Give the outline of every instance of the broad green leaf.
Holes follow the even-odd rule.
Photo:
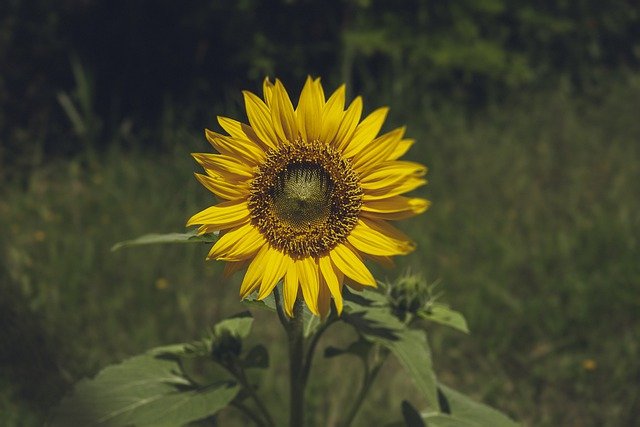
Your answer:
[[[436,381],[432,366],[431,355],[424,331],[410,329],[393,315],[387,307],[378,306],[366,295],[353,298],[354,294],[349,294],[345,299],[345,310],[342,319],[356,328],[358,332],[368,340],[378,344],[390,350],[406,370],[430,406],[435,409],[439,408],[437,396]]]
[[[213,326],[214,334],[219,334],[225,331],[227,331],[236,336],[241,338],[245,338],[249,335],[252,325],[254,319],[249,311],[245,311],[223,320]]]
[[[134,246],[169,243],[214,243],[217,239],[217,233],[209,233],[201,235],[197,235],[196,229],[185,233],[175,233],[161,234],[155,233],[149,234],[130,240],[119,242],[113,245],[111,249],[112,252],[128,247]]]
[[[388,340],[382,339],[377,342],[390,349],[405,369],[427,401],[430,407],[435,409],[439,408],[436,389],[436,378],[433,369],[430,351],[426,339],[426,335],[423,331],[415,330],[406,330],[401,333],[398,340]]]
[[[143,354],[126,360],[119,364],[110,366],[99,372],[95,378],[82,380],[75,387],[73,392],[65,398],[54,412],[52,420],[52,426],[173,426],[182,425],[214,414],[230,403],[240,390],[238,385],[226,381],[205,387],[198,387],[185,377],[177,361],[154,357],[150,354]]]
[[[148,353],[157,357],[169,357],[178,358],[183,357],[187,358],[202,357],[209,357],[210,353],[211,339],[207,338],[200,341],[196,341],[191,343],[187,343],[175,344],[158,347],[148,350]]]
[[[434,303],[428,310],[421,310],[418,314],[421,318],[433,321],[453,328],[465,333],[470,333],[464,316],[460,313],[448,307],[447,305],[439,303]]]
[[[504,414],[488,406],[473,400],[467,396],[444,385],[439,384],[439,388],[442,392],[446,401],[451,417],[465,423],[457,424],[436,424],[426,418],[428,425],[445,426],[465,426],[481,427],[485,426],[500,427],[515,427],[519,425]]]

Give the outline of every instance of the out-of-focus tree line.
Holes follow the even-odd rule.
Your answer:
[[[578,90],[618,73],[637,70],[640,63],[640,6],[633,0],[600,1],[596,0],[429,0],[325,0],[151,1],[133,0],[4,0],[0,6],[0,166],[35,164],[47,156],[77,153],[82,137],[103,145],[120,135],[143,135],[136,141],[154,145],[155,130],[167,125],[169,110],[172,119],[188,126],[212,122],[215,107],[239,99],[238,89],[258,90],[263,76],[277,76],[293,87],[299,87],[307,74],[321,77],[333,87],[347,81],[351,90],[412,110],[452,102],[473,108],[499,101],[512,92],[554,84],[561,78]]]

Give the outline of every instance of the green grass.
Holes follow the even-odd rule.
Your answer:
[[[465,314],[473,334],[467,336],[434,325],[429,331],[438,376],[445,382],[533,426],[574,425],[578,426],[631,425],[640,411],[640,241],[640,122],[637,118],[640,82],[637,78],[623,84],[610,84],[600,92],[574,99],[562,90],[536,94],[470,118],[456,112],[412,112],[408,117],[410,135],[419,139],[409,156],[430,166],[429,184],[423,192],[434,204],[426,214],[400,225],[419,242],[419,250],[397,264],[421,270],[431,280],[442,279],[443,300]],[[196,338],[214,321],[245,308],[237,301],[238,277],[222,280],[220,263],[204,262],[206,245],[183,245],[136,248],[110,253],[112,243],[150,232],[182,231],[186,218],[213,201],[190,174],[197,169],[187,153],[209,149],[198,130],[197,136],[179,132],[167,136],[169,148],[153,152],[110,150],[91,162],[60,160],[44,164],[22,185],[5,186],[0,197],[0,330],[0,425],[39,425],[49,407],[74,380],[96,372],[101,367],[154,346]],[[356,380],[344,382],[344,372],[359,372],[355,361],[317,358],[316,377],[309,386],[309,410],[318,425],[330,425],[354,393]],[[391,362],[383,371],[356,425],[395,419],[401,399],[414,395],[410,380]],[[286,400],[286,351],[274,344],[270,344],[274,368],[264,376],[266,401],[274,405]],[[283,339],[276,318],[260,312],[256,330],[270,343]],[[350,332],[337,329],[322,342],[321,348],[332,339],[345,343]],[[239,421],[233,412],[223,416],[230,423]],[[378,270],[381,278],[401,272]]]

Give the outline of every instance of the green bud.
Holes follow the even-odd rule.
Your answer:
[[[387,290],[387,296],[393,312],[400,320],[404,320],[409,313],[415,314],[427,304],[431,298],[430,288],[423,276],[419,274],[414,274],[409,271],[401,276],[392,284],[388,285]]]

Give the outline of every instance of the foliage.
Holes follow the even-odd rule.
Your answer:
[[[146,354],[134,357],[104,369],[93,379],[82,380],[54,412],[52,425],[141,425],[178,425],[214,415],[229,404],[243,411],[258,425],[274,425],[256,392],[259,387],[246,381],[246,368],[268,368],[268,358],[264,346],[256,346],[245,356],[241,356],[242,343],[249,335],[253,321],[252,315],[247,312],[219,322],[213,327],[210,336],[194,343],[173,345],[152,349]],[[344,316],[340,318],[334,315],[325,321],[325,327],[316,330],[309,338],[314,344],[330,323],[343,321],[355,328],[360,338],[350,348],[359,348],[355,354],[363,361],[366,381],[343,421],[344,425],[351,424],[388,353],[397,357],[410,374],[429,408],[420,419],[434,426],[476,426],[487,422],[496,427],[512,427],[517,425],[507,417],[494,410],[473,402],[463,395],[437,383],[432,368],[428,345],[423,331],[409,327],[410,322],[402,322],[393,315],[390,304],[382,299],[381,294],[365,291],[357,295],[347,294]],[[231,382],[224,376],[206,384],[198,384],[185,372],[181,358],[198,358],[218,363],[236,379]],[[326,356],[333,357],[349,354],[349,351],[330,351]],[[311,361],[315,345],[309,344],[306,359]],[[257,408],[252,410],[245,401],[250,397]],[[372,353],[379,353],[376,361],[369,360]],[[279,311],[283,302],[277,300]]]
[[[307,74],[322,76],[334,85],[347,81],[349,88],[372,98],[372,94],[407,110],[454,101],[464,105],[481,106],[529,86],[546,86],[565,76],[579,89],[619,69],[638,69],[640,11],[632,2],[560,1],[455,0],[444,2],[410,0],[399,3],[377,0],[285,0],[221,2],[156,2],[152,9],[142,0],[125,1],[71,0],[60,2],[13,0],[0,5],[0,112],[0,162],[3,175],[20,178],[20,168],[36,168],[47,156],[79,153],[85,145],[96,146],[117,142],[129,145],[132,134],[144,134],[144,144],[153,148],[165,130],[180,123],[199,129],[208,124],[218,105],[239,101],[235,94],[250,81],[260,81],[266,75],[277,76],[290,85],[303,81]]]

